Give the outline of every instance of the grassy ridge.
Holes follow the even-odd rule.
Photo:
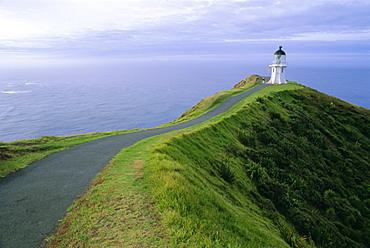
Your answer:
[[[233,115],[217,123],[193,132],[180,135],[172,138],[160,145],[155,147],[150,164],[146,168],[148,181],[160,212],[174,242],[189,247],[283,247],[288,244],[293,247],[370,247],[370,156],[370,111],[353,105],[310,89],[303,89],[295,91],[283,91],[260,97]]]
[[[141,141],[130,147],[124,149],[112,160],[112,164],[99,174],[93,187],[71,208],[67,218],[63,220],[58,234],[49,239],[49,247],[113,247],[117,246],[124,247],[154,246],[165,247],[178,247],[192,245],[184,240],[178,240],[174,232],[182,236],[181,232],[188,232],[186,229],[177,230],[168,223],[162,212],[156,209],[157,203],[153,198],[152,187],[148,182],[149,173],[144,171],[155,159],[150,151],[163,142],[183,133],[204,128],[211,123],[216,123],[226,116],[239,110],[243,105],[259,96],[280,90],[302,88],[300,85],[293,84],[279,87],[268,87],[243,100],[227,112],[216,117],[207,122],[182,130],[154,137]],[[253,220],[260,230],[256,231],[258,235],[251,234],[252,243],[259,240],[264,244],[265,232],[270,233],[272,243],[285,245],[279,236],[277,229],[270,220],[261,221],[257,214],[251,214],[258,218]],[[118,205],[122,208],[130,208],[133,204],[142,209],[149,209],[147,214],[132,216],[128,218],[123,217],[128,213],[121,212],[123,216],[117,215],[114,209]],[[193,243],[197,248],[201,244],[212,244],[213,241],[205,236],[197,241],[194,235]],[[147,202],[141,202],[131,194],[133,189],[141,199],[146,198]],[[135,242],[129,237],[143,237]],[[251,207],[258,211],[258,207],[252,203]],[[265,230],[264,225],[269,226],[273,230]],[[149,220],[146,224],[140,225],[145,219]],[[135,164],[142,164],[138,168]],[[190,232],[197,233],[197,229]],[[153,230],[149,235],[148,230]],[[111,216],[115,216],[112,221]]]

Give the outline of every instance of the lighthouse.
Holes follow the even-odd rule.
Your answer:
[[[277,50],[274,54],[274,60],[269,66],[271,69],[271,77],[269,81],[268,80],[268,84],[287,84],[287,82],[285,78],[285,73],[287,65],[286,62],[286,53],[282,50],[282,46],[279,46],[279,50]]]

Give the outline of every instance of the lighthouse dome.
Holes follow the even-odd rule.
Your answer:
[[[276,55],[286,55],[286,53],[282,50],[282,46],[279,46],[279,50],[278,50],[273,54]]]

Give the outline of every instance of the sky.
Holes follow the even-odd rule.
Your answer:
[[[32,62],[36,61],[91,60],[138,59],[148,58],[213,59],[250,59],[271,54],[281,45],[286,52],[297,58],[318,60],[325,57],[359,66],[363,65],[370,66],[370,0],[230,0],[225,1],[219,0],[51,0],[0,0],[0,64],[12,61]]]

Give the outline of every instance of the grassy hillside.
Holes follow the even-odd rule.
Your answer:
[[[125,149],[112,160],[110,165],[97,176],[88,192],[72,207],[66,219],[62,221],[58,234],[49,239],[49,247],[370,247],[370,111],[310,89],[291,84],[266,88],[242,102],[225,114],[203,125],[147,139]]]
[[[281,238],[292,247],[308,246],[327,247],[370,247],[370,111],[350,104],[307,88],[300,90],[278,92],[263,96],[248,104],[235,114],[217,123],[191,133],[187,133],[174,137],[155,147],[150,164],[146,167],[147,177],[152,193],[165,222],[172,230],[171,235],[177,242],[186,246],[215,247],[283,247]]]

